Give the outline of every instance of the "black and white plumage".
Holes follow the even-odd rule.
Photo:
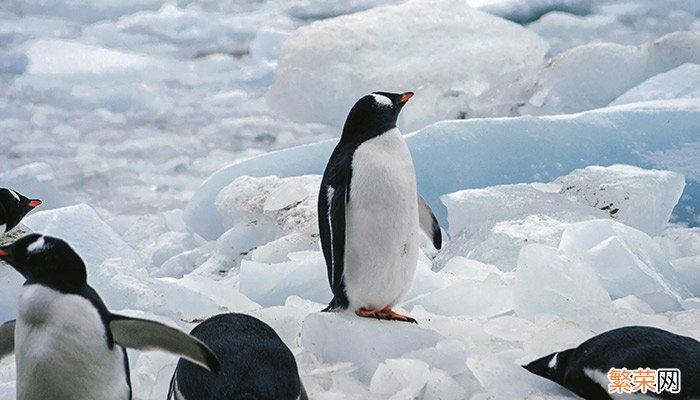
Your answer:
[[[609,399],[613,398],[608,391],[608,372],[612,368],[634,370],[641,368],[660,369],[681,369],[681,391],[677,394],[666,391],[658,394],[647,392],[647,398],[682,399],[700,399],[700,342],[692,338],[674,334],[658,328],[641,326],[631,326],[615,329],[598,335],[586,341],[576,348],[550,354],[524,366],[528,371],[558,383],[585,399]],[[642,398],[641,393],[635,393]]]
[[[17,319],[0,326],[0,356],[15,353],[17,376],[17,400],[54,399],[131,399],[131,390],[128,361],[125,347],[140,349],[158,349],[186,357],[211,370],[218,370],[218,359],[206,346],[186,333],[157,322],[111,314],[94,289],[87,284],[85,265],[79,256],[62,240],[37,234],[30,234],[7,246],[0,247],[0,258],[12,266],[26,278],[19,300]]]
[[[37,206],[41,205],[41,201],[37,199],[30,199],[11,189],[4,188],[0,188],[0,235],[10,231],[12,229],[32,210]]]
[[[185,360],[179,361],[172,379],[168,396],[168,400],[214,400],[247,399],[306,400],[307,398],[299,377],[296,362],[292,353],[270,326],[249,315],[233,313],[215,315],[204,321],[193,329],[190,333],[209,346],[217,355],[221,363],[221,370],[218,376],[206,371]]]
[[[414,93],[398,93],[375,92],[359,99],[351,110],[345,123],[341,137],[330,158],[323,176],[318,199],[319,227],[322,247],[328,271],[329,282],[334,296],[326,311],[350,309],[363,316],[416,322],[412,319],[396,314],[391,310],[405,295],[410,287],[416,267],[419,247],[419,226],[428,234],[436,248],[440,249],[442,239],[439,224],[424,200],[417,195],[415,172],[410,152],[396,124],[399,112]]]

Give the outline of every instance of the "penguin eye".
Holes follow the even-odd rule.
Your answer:
[[[387,97],[383,95],[372,93],[372,95],[376,104],[382,107],[389,107],[393,105],[392,100]]]

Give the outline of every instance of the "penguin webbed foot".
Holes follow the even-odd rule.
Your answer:
[[[416,319],[397,313],[389,308],[381,310],[376,310],[361,308],[357,310],[356,309],[355,314],[361,317],[370,318],[375,318],[380,320],[384,320],[399,321],[418,324]]]

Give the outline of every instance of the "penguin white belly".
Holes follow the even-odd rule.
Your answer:
[[[418,216],[415,172],[409,150],[398,129],[393,129],[361,144],[353,154],[349,202],[347,206],[344,280],[350,310],[361,308],[379,310],[396,305],[403,298],[410,287],[415,272],[418,254]]]
[[[107,345],[105,328],[98,312],[89,300],[77,295],[65,294],[38,284],[24,286],[20,298],[18,316],[15,331],[15,346],[17,377],[17,400],[57,399],[129,399],[129,388],[127,384],[122,348],[116,345],[110,350]]]

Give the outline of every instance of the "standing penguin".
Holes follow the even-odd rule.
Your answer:
[[[396,124],[400,110],[414,94],[410,92],[402,93],[373,92],[357,101],[347,117],[340,140],[330,158],[322,179],[318,201],[319,228],[322,247],[327,267],[329,281],[334,297],[324,311],[353,310],[358,316],[410,322],[417,322],[412,318],[396,313],[391,309],[401,301],[409,289],[416,269],[419,246],[419,225],[432,240],[434,246],[439,249],[442,240],[440,227],[430,208],[416,192],[416,177],[410,152]]]
[[[12,229],[21,221],[24,216],[37,206],[41,205],[41,201],[37,199],[30,199],[11,189],[4,188],[0,188],[0,235],[10,231]]]
[[[172,379],[168,396],[168,400],[227,400],[231,399],[308,400],[298,374],[297,364],[292,353],[272,328],[263,322],[249,315],[233,313],[227,313],[214,316],[204,321],[193,329],[190,334],[208,345],[218,356],[221,363],[221,372],[217,375],[210,373],[185,360],[179,361]]]
[[[180,355],[212,371],[218,371],[219,365],[216,356],[202,343],[188,334],[157,322],[111,314],[94,289],[87,284],[85,266],[80,257],[63,240],[31,233],[8,246],[0,247],[0,258],[12,266],[26,278],[19,300],[17,321],[10,321],[0,326],[0,358],[14,352],[16,359],[17,400],[62,399],[97,399],[122,400],[131,399],[131,388],[126,347],[143,350],[158,349]]]

